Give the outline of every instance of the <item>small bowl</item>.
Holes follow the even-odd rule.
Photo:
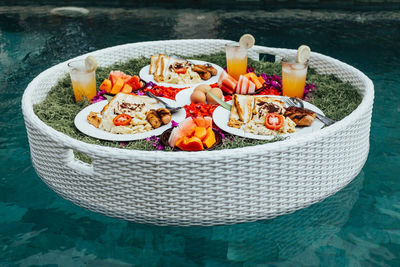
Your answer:
[[[168,141],[170,136],[173,129],[174,128],[170,128],[162,133],[160,137],[160,140],[163,145],[167,147],[167,146],[170,147]],[[206,148],[200,151],[210,150],[212,150],[216,147],[222,143],[222,137],[220,133],[213,129],[213,131],[215,135],[216,141],[213,146],[209,147],[211,148]],[[184,151],[179,148],[174,146],[173,151]],[[189,152],[198,152],[196,151],[186,151]]]

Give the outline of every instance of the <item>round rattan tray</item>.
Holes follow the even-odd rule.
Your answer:
[[[269,144],[234,149],[191,153],[186,152],[143,151],[106,147],[85,143],[74,139],[49,127],[34,114],[32,105],[42,101],[53,85],[68,71],[66,62],[61,63],[41,73],[28,85],[22,100],[22,108],[27,130],[33,164],[38,174],[46,184],[63,197],[82,207],[114,217],[132,221],[162,225],[206,225],[229,224],[272,218],[308,206],[333,194],[349,183],[360,171],[368,155],[370,126],[374,94],[373,82],[360,71],[338,60],[313,52],[309,65],[321,73],[333,73],[343,80],[348,81],[358,88],[363,96],[361,104],[351,114],[335,124],[312,134]],[[122,45],[96,51],[90,54],[96,57],[101,67],[133,58],[159,53],[179,54],[185,56],[222,52],[228,40],[175,40],[137,43]],[[249,57],[257,60],[260,53],[273,55],[278,59],[295,54],[294,50],[255,46],[249,52]],[[88,165],[74,158],[73,150],[87,154],[92,160],[92,164]],[[118,161],[118,167],[113,163]]]

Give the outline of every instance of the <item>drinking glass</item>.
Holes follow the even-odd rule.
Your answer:
[[[224,47],[226,47],[226,52],[227,70],[229,75],[230,75],[237,80],[239,80],[240,75],[243,75],[247,73],[247,49],[239,46],[240,45],[232,45],[228,44]]]
[[[302,63],[297,63],[294,58],[290,58],[282,60],[282,85],[283,95],[290,97],[298,97],[302,99],[304,96],[305,83],[307,74],[308,62]]]
[[[90,101],[96,94],[96,75],[95,70],[91,71],[87,71],[85,64],[85,60],[78,60],[67,63],[70,69],[70,75],[76,103],[77,102],[82,101],[85,97]]]

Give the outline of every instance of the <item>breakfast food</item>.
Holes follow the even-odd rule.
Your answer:
[[[209,94],[209,93],[213,94],[216,98],[223,99],[223,93],[221,89],[216,87],[214,88],[213,89],[210,85],[206,85],[202,84],[202,85],[197,86],[193,91],[190,98],[191,102],[191,103],[200,104],[205,104],[206,102],[211,105],[214,105],[219,103]]]
[[[245,95],[240,95],[234,94],[232,100],[233,104],[228,123],[228,126],[235,128],[241,128],[246,132],[261,135],[266,135],[285,134],[294,132],[296,124],[288,117],[284,116],[285,112],[284,103],[278,99],[270,97],[265,97]]]
[[[101,122],[101,118],[97,116],[100,114],[96,112],[91,111],[93,112],[90,112],[88,116],[87,115],[87,120],[89,123],[90,124],[96,127],[97,128],[98,128]]]
[[[215,96],[220,99],[223,99],[223,93],[221,89],[216,87],[217,88],[212,88],[208,91]],[[206,94],[206,99],[207,103],[213,105],[218,104],[218,103],[210,94]]]
[[[186,60],[169,57],[160,53],[158,56],[151,56],[150,62],[149,73],[150,75],[154,75],[154,80],[157,82],[161,82],[179,84],[192,84],[201,82],[203,80],[208,80],[213,76],[217,75],[217,70],[213,66],[209,65],[205,65],[193,64]]]
[[[297,126],[311,126],[313,122],[316,117],[316,113],[308,109],[292,106],[287,108],[284,115],[290,118],[291,120],[295,122]]]
[[[159,108],[160,106],[156,100],[148,97],[129,94],[120,92],[105,106],[101,112],[102,117],[98,128],[111,133],[120,134],[127,134],[142,133],[159,127],[166,122],[168,123],[171,119],[171,115],[167,109]],[[89,114],[88,121],[96,127],[94,120],[94,114]]]
[[[212,87],[210,85],[206,84],[202,84],[197,86],[194,88],[194,91],[200,91],[204,93],[204,94],[208,93],[206,92],[212,89]]]
[[[172,147],[177,147],[185,151],[199,151],[205,148],[209,148],[213,146],[216,142],[216,137],[214,132],[212,129],[212,117],[199,117],[193,118],[189,117],[182,121],[178,126],[173,129],[169,138],[168,143]]]
[[[194,90],[192,94],[191,95],[190,99],[192,103],[205,103],[206,101],[206,93],[205,93],[202,91],[198,90]]]

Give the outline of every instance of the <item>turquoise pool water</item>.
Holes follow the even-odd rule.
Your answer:
[[[400,11],[354,12],[314,10],[239,11],[179,9],[145,9],[91,8],[88,16],[71,18],[50,16],[50,6],[25,8],[13,7],[0,7],[0,125],[0,265],[30,266],[35,265],[90,266],[377,266],[400,266],[400,260],[400,84]],[[85,210],[59,197],[42,182],[32,167],[20,104],[22,94],[29,81],[42,71],[55,64],[86,52],[124,43],[152,40],[188,38],[213,38],[236,39],[246,32],[252,33],[260,45],[294,48],[305,42],[315,51],[337,58],[358,68],[374,81],[376,91],[371,133],[371,147],[369,157],[361,173],[344,189],[320,203],[294,213],[271,220],[229,226],[207,227],[160,227],[117,220]]]

